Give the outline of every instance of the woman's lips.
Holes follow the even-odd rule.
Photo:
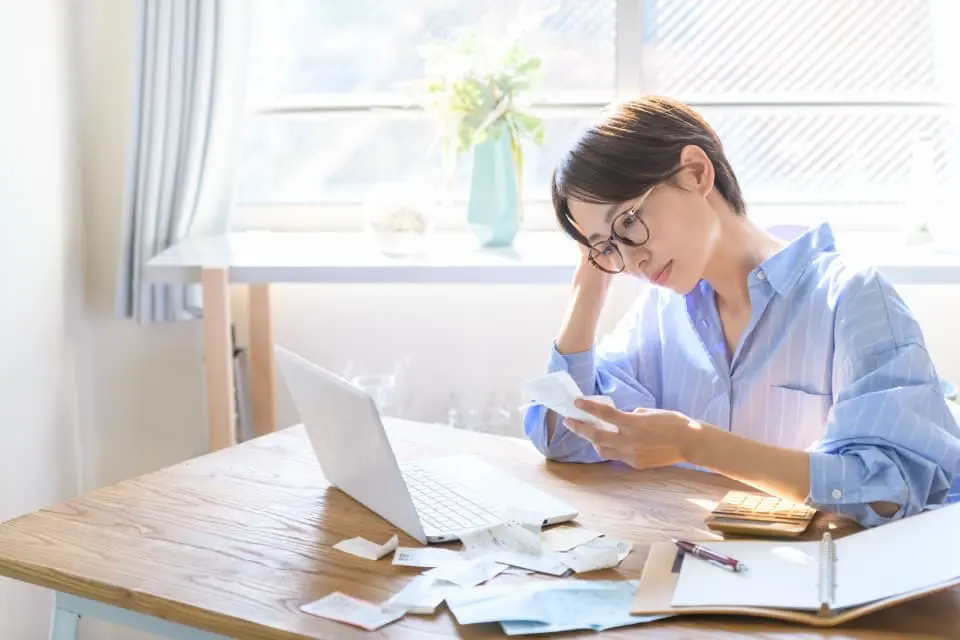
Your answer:
[[[662,268],[651,277],[651,281],[658,285],[664,285],[668,280],[672,270],[672,259]]]

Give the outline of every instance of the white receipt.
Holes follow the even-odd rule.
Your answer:
[[[387,542],[382,545],[378,545],[361,537],[357,537],[342,541],[334,545],[335,549],[363,558],[371,560],[378,560],[397,549],[399,544],[398,536],[394,535]]]
[[[490,527],[461,533],[460,538],[463,544],[466,555],[471,558],[486,556],[502,551],[506,551],[532,555],[540,555],[542,548],[540,541],[539,528],[536,533],[526,527],[516,524],[497,524]]]
[[[378,629],[402,617],[406,612],[402,609],[385,608],[366,601],[353,598],[339,592],[333,592],[325,597],[300,607],[303,612],[313,615],[349,624],[370,631]]]
[[[438,567],[448,563],[461,561],[466,558],[462,552],[444,548],[425,547],[421,548],[398,547],[393,557],[393,565],[428,568]]]
[[[559,415],[592,423],[608,431],[617,432],[618,428],[614,425],[600,420],[573,405],[576,399],[585,397],[591,400],[614,406],[613,400],[606,396],[584,396],[577,385],[567,371],[557,371],[526,382],[523,386],[523,396],[538,404],[545,406]]]
[[[617,566],[632,551],[632,543],[603,537],[577,547],[568,552],[559,554],[563,563],[577,573],[583,573]]]
[[[495,561],[492,557],[481,557],[475,559],[459,561],[455,563],[448,563],[430,570],[422,574],[436,580],[454,584],[461,587],[472,587],[487,581],[503,572],[508,566]]]
[[[519,524],[498,524],[488,528],[467,532],[460,535],[467,556],[471,558],[488,558],[502,564],[551,575],[562,575],[568,571],[567,565],[563,564],[557,554],[543,551],[539,533]]]
[[[514,567],[548,575],[559,576],[566,574],[569,570],[568,566],[561,561],[561,554],[550,552],[545,552],[538,555],[533,555],[509,551],[501,551],[492,556],[497,562]]]
[[[424,574],[415,577],[401,590],[383,604],[383,609],[399,609],[408,613],[426,615],[434,613],[450,592],[456,591],[457,586],[437,584],[437,580],[433,577]]]
[[[601,533],[582,527],[564,526],[560,526],[546,530],[541,533],[541,543],[544,549],[560,552],[566,552],[578,546],[592,541],[602,536]]]
[[[508,507],[505,511],[503,519],[504,523],[511,526],[520,526],[533,532],[539,535],[545,518],[543,515],[532,511],[515,507]]]

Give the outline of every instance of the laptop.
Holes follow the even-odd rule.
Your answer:
[[[575,508],[469,454],[398,463],[373,398],[362,389],[284,348],[275,345],[277,365],[294,401],[323,474],[332,485],[423,544],[440,543],[459,539],[460,533],[486,527],[501,522],[514,509],[536,515],[544,526],[572,520],[579,514]]]

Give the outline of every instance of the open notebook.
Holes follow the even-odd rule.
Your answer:
[[[652,546],[631,609],[632,614],[674,614],[723,613],[752,615],[807,623],[818,626],[832,626],[912,598],[960,584],[960,504],[953,504],[834,540],[827,534],[820,541],[772,541],[746,540],[701,542],[704,546],[742,561],[748,570],[737,574],[694,557],[682,555],[672,543],[657,543]]]

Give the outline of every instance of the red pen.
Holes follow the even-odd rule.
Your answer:
[[[723,555],[700,545],[686,540],[678,540],[674,539],[673,541],[679,549],[689,554],[704,560],[718,565],[736,572],[744,571],[747,567],[741,562],[731,557]]]

